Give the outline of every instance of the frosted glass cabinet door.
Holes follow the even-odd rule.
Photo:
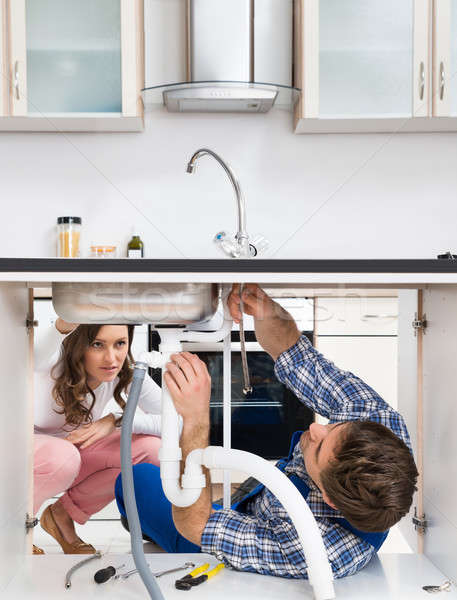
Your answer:
[[[122,113],[121,52],[121,0],[44,0],[25,0],[27,68],[27,91],[28,113]]]
[[[319,118],[360,117],[384,118],[389,117],[413,117],[413,94],[414,0],[320,0],[319,5]]]

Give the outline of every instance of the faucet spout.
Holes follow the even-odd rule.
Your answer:
[[[226,173],[233,187],[235,194],[237,206],[238,226],[237,232],[235,236],[240,250],[240,258],[250,258],[249,239],[246,229],[246,216],[245,203],[239,183],[235,175],[230,167],[218,154],[211,150],[206,148],[201,148],[193,154],[187,165],[186,173],[194,173],[197,161],[203,156],[208,155],[214,158],[222,167]]]

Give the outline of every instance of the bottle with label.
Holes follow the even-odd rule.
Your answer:
[[[127,258],[142,258],[144,255],[144,245],[138,234],[134,234],[127,247]]]

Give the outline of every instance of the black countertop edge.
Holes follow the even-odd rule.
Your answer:
[[[118,272],[127,273],[265,273],[426,273],[457,273],[457,260],[389,259],[338,260],[264,259],[253,259],[249,260],[239,259],[69,259],[47,258],[0,258],[0,272],[41,272],[58,273],[69,272],[114,273]]]

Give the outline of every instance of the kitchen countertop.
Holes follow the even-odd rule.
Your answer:
[[[232,259],[76,259],[51,258],[0,258],[0,281],[21,281],[43,283],[57,281],[76,281],[171,282],[253,282],[277,284],[286,283],[304,285],[397,285],[415,286],[430,283],[457,283],[457,260],[413,260],[409,259],[387,260],[343,260],[255,259],[248,260]]]

